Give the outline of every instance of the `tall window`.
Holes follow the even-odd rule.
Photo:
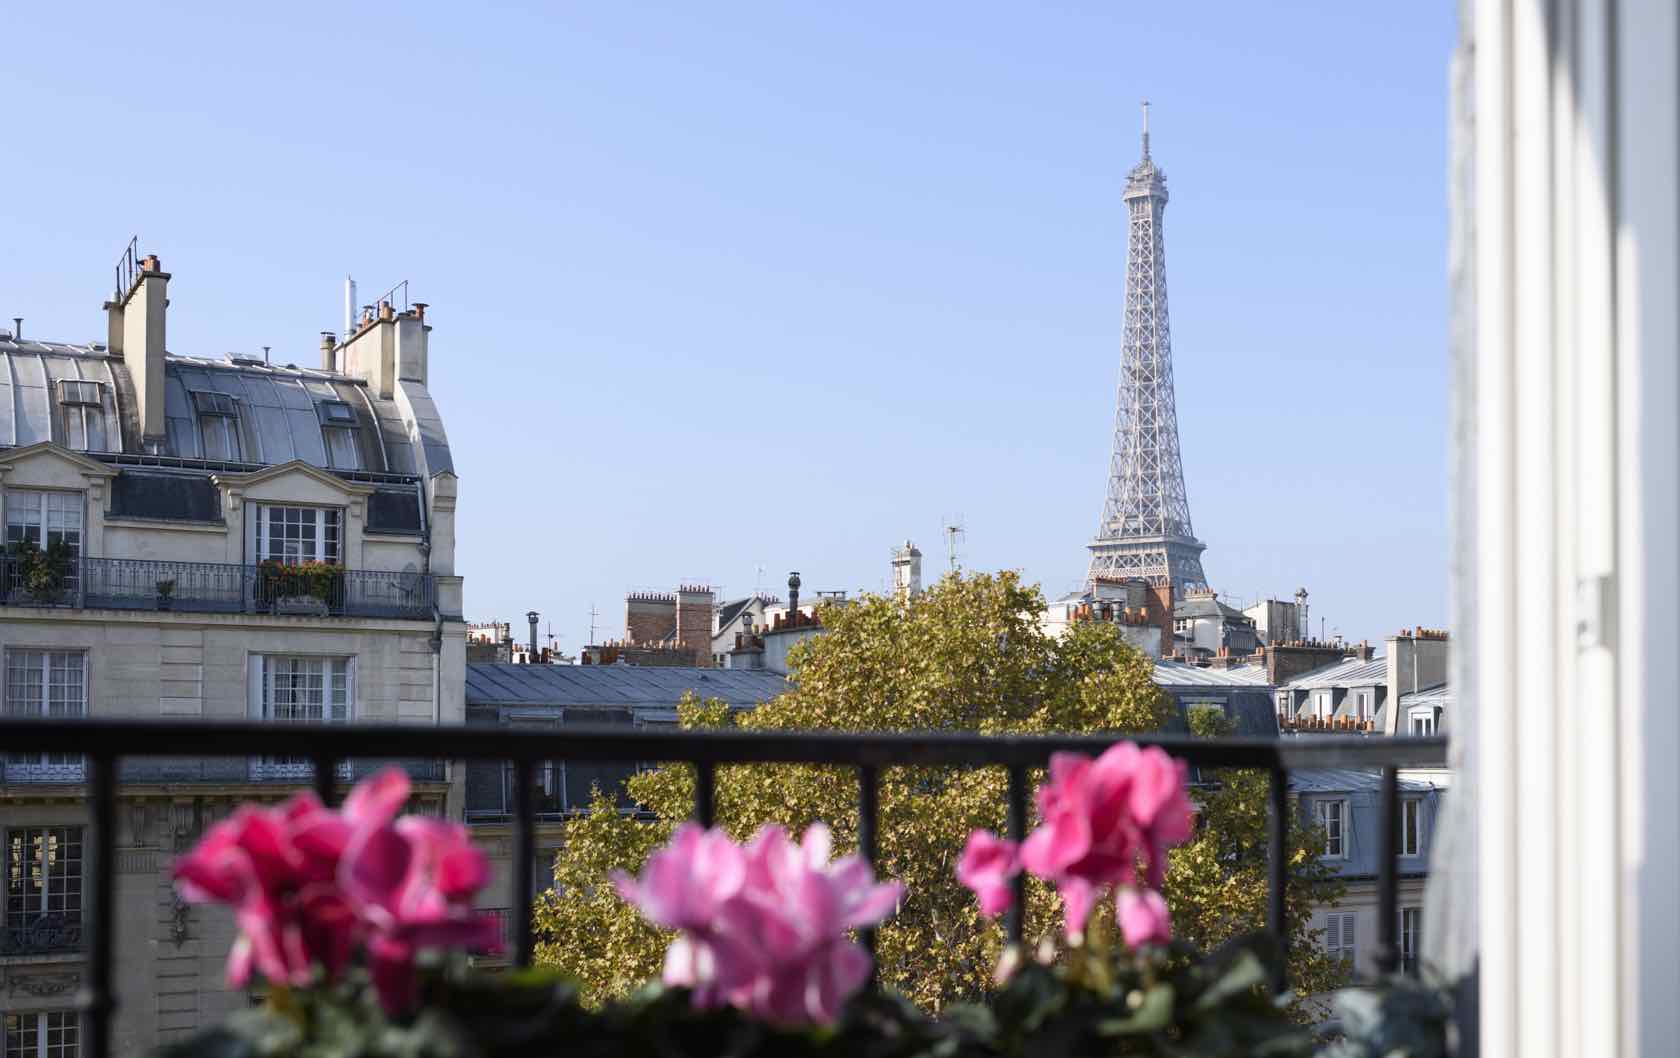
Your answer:
[[[262,505],[257,508],[257,561],[276,560],[291,563],[318,561],[336,564],[340,561],[341,511],[335,508],[323,508]]]
[[[1402,802],[1402,831],[1401,854],[1408,856],[1420,856],[1423,842],[1421,800],[1409,799]]]
[[[79,1013],[73,1010],[11,1013],[4,1015],[3,1058],[79,1058]]]
[[[1371,692],[1367,690],[1357,691],[1357,720],[1366,721],[1371,719]]]
[[[344,723],[350,719],[351,683],[351,662],[349,658],[267,655],[253,660],[259,668],[260,717],[265,721],[285,723]],[[263,756],[255,763],[261,778],[307,778],[312,772],[312,763],[307,757]]]
[[[6,830],[6,866],[4,932],[0,934],[0,951],[27,953],[79,948],[82,913],[83,858],[81,826],[65,827],[17,828]]]
[[[1410,733],[1414,735],[1433,735],[1436,730],[1435,718],[1433,712],[1421,710],[1412,714],[1410,718]]]
[[[1347,802],[1343,800],[1324,800],[1317,802],[1317,811],[1319,822],[1326,834],[1325,856],[1332,858],[1347,858]]]
[[[192,394],[201,434],[204,459],[237,462],[243,459],[236,400],[232,396],[220,393],[200,391]]]
[[[84,717],[87,711],[86,690],[86,656],[83,652],[10,649],[4,651],[3,690],[3,711],[6,716],[67,718]],[[3,757],[6,778],[13,781],[81,781],[83,777],[82,757],[76,754],[11,751]]]
[[[44,551],[53,543],[61,541],[69,547],[73,558],[79,556],[82,531],[83,498],[81,493],[7,489],[5,493],[5,539],[8,546],[28,541]]]
[[[1327,915],[1327,924],[1325,936],[1325,947],[1328,955],[1333,958],[1339,958],[1350,967],[1354,965],[1357,953],[1356,946],[1356,914],[1352,912],[1332,912]]]
[[[1405,973],[1415,975],[1417,971],[1418,951],[1421,923],[1421,907],[1405,907],[1400,909],[1400,926],[1401,970]]]

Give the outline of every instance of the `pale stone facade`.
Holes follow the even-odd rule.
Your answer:
[[[165,275],[153,259],[142,266],[128,295],[110,304],[112,346],[22,342],[0,333],[0,521],[8,547],[0,556],[0,712],[28,715],[463,724],[466,629],[453,547],[457,483],[441,423],[425,384],[427,332],[422,313],[381,310],[313,370],[246,360],[214,361],[164,354]],[[222,983],[233,928],[226,914],[177,902],[169,877],[174,858],[242,801],[280,799],[311,780],[309,765],[288,759],[132,760],[122,763],[116,858],[116,1051],[137,1054],[213,1021],[249,1000]],[[7,867],[0,890],[0,1012],[28,1030],[60,1029],[86,973],[80,932],[87,818],[82,763],[0,745],[0,850]],[[461,818],[460,771],[441,762],[409,762],[418,809]],[[377,765],[359,760],[341,772],[347,779]],[[58,1058],[78,1058],[73,1038]]]

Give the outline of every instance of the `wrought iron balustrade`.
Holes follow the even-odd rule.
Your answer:
[[[82,921],[79,913],[35,913],[22,915],[14,922],[10,916],[0,926],[0,955],[23,956],[54,954],[80,951],[83,947]]]
[[[240,723],[90,720],[75,721],[0,718],[0,744],[24,752],[86,754],[92,836],[87,874],[88,972],[83,997],[90,1055],[105,1058],[110,1052],[113,951],[114,867],[119,759],[280,755],[312,759],[313,783],[324,800],[334,800],[341,760],[374,758],[507,760],[514,766],[512,931],[517,962],[528,965],[533,957],[537,804],[543,762],[686,762],[695,768],[694,818],[706,826],[713,822],[717,766],[746,763],[817,764],[853,768],[858,779],[859,848],[870,861],[877,859],[878,789],[883,767],[1002,767],[1008,774],[1008,836],[1020,841],[1027,834],[1030,769],[1044,768],[1053,752],[1098,753],[1122,738],[1160,747],[1196,767],[1262,769],[1269,776],[1267,928],[1287,952],[1285,901],[1290,770],[1330,768],[1376,769],[1382,773],[1378,896],[1379,964],[1385,971],[1398,965],[1399,770],[1403,767],[1438,767],[1446,763],[1446,739],[1439,737],[1196,738],[1189,736],[990,736],[943,733],[848,734],[824,732],[693,731],[576,725],[551,730],[393,725],[271,725]],[[1022,939],[1021,898],[1006,924],[1012,940]],[[864,942],[873,946],[873,931],[864,931]]]
[[[271,754],[246,757],[125,759],[118,767],[119,784],[243,784],[248,782],[295,786],[313,782],[314,767],[307,757],[290,757],[277,762]],[[87,780],[87,765],[82,757],[57,761],[19,760],[20,754],[0,754],[0,786],[81,784]],[[339,762],[336,778],[353,782],[393,763],[402,768],[414,782],[447,782],[447,766],[442,759],[360,759]]]
[[[307,584],[300,578],[277,574],[272,566],[118,558],[77,557],[60,576],[47,575],[14,556],[0,555],[0,605],[139,610],[173,610],[198,613],[268,613],[381,618],[431,618],[436,601],[435,577],[418,572],[338,569]]]

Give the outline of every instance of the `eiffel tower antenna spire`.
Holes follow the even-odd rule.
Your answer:
[[[1165,176],[1149,155],[1147,100],[1143,105],[1142,158],[1129,174],[1123,197],[1129,216],[1128,261],[1117,412],[1107,498],[1096,537],[1089,545],[1091,560],[1087,580],[1088,590],[1099,580],[1142,578],[1156,585],[1170,584],[1177,596],[1207,587],[1200,559],[1205,546],[1194,537],[1182,468],[1175,401],[1162,222],[1168,198]]]

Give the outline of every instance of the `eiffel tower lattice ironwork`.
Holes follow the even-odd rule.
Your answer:
[[[1129,213],[1129,247],[1124,324],[1114,443],[1107,499],[1096,538],[1088,545],[1091,552],[1087,589],[1098,581],[1143,578],[1155,585],[1172,584],[1175,596],[1207,588],[1200,557],[1206,546],[1194,537],[1182,469],[1174,390],[1162,220],[1168,196],[1164,174],[1149,155],[1148,102],[1143,103],[1142,161],[1131,170],[1123,197]]]

